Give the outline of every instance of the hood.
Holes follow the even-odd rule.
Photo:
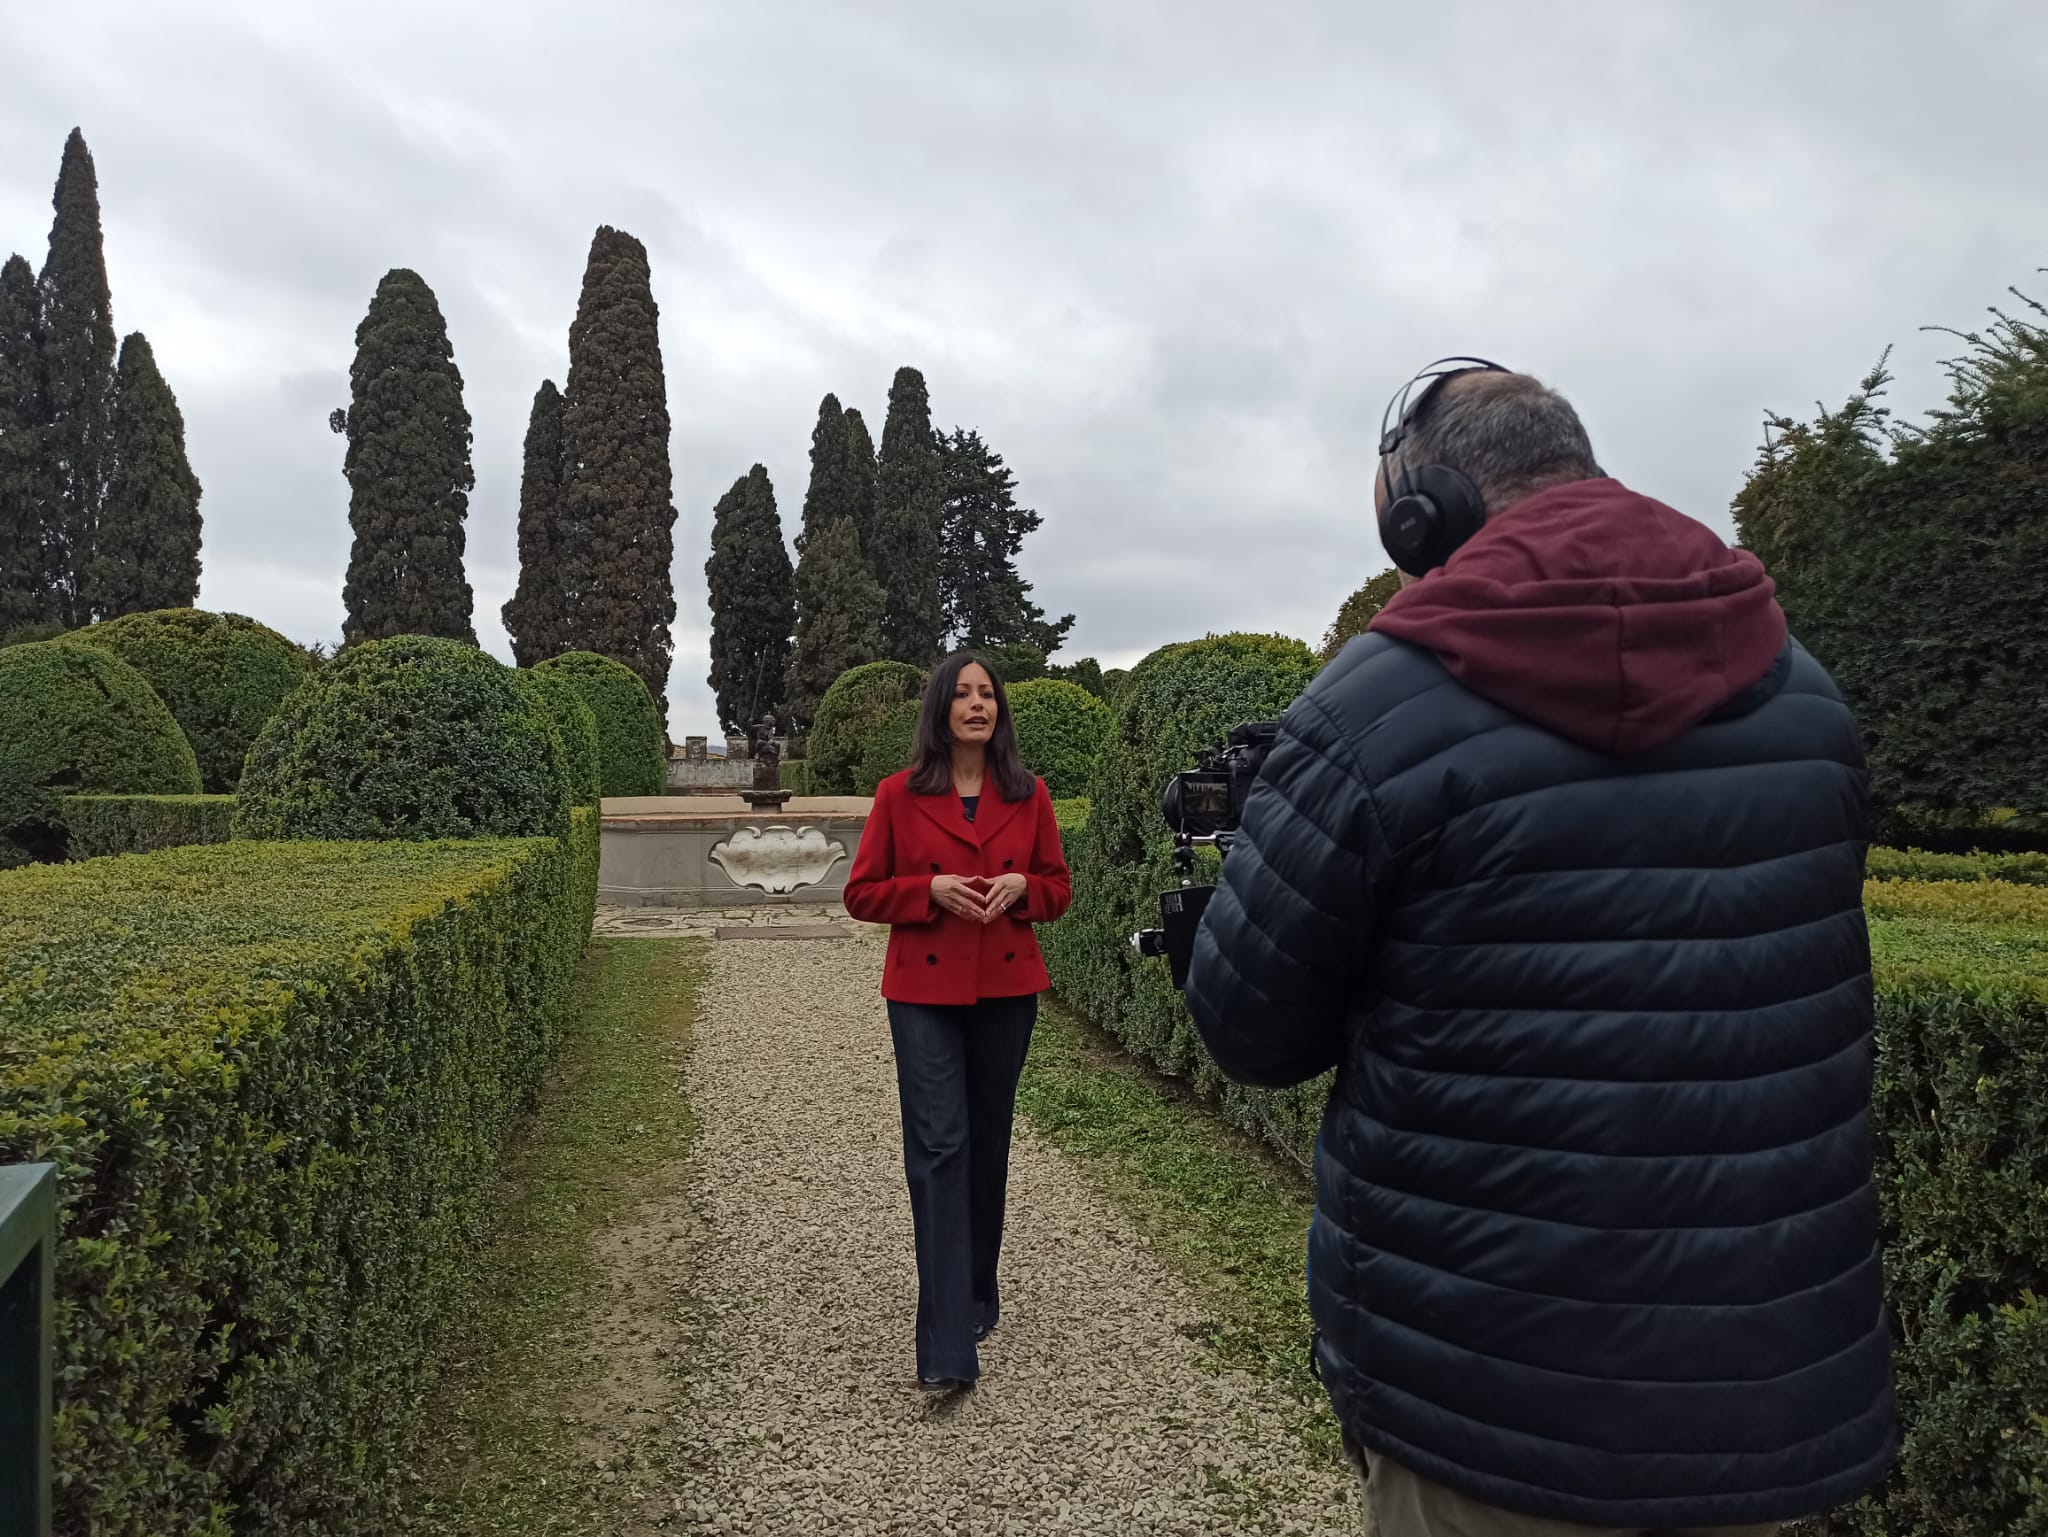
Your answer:
[[[1654,749],[1699,724],[1764,677],[1785,645],[1788,629],[1770,577],[1754,554],[1729,547],[1706,526],[1609,478],[1553,486],[1493,517],[1446,565],[1395,595],[1368,628],[1431,650],[1465,687],[1507,710],[1583,745],[1620,756]]]

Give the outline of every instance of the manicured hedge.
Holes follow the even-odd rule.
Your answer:
[[[882,780],[906,768],[909,764],[917,724],[922,708],[920,699],[909,699],[889,708],[872,723],[863,746],[861,762],[856,776],[855,793],[872,797]]]
[[[1897,1366],[1906,1433],[1899,1469],[1882,1495],[1834,1518],[1827,1529],[1889,1537],[2048,1531],[2048,1294],[2048,960],[2048,889],[2020,884],[1891,881],[1866,887],[1879,1014],[1875,1102],[1889,1295],[1899,1327]]]
[[[289,699],[268,724],[252,750],[238,796],[234,835],[245,838],[422,839],[560,835],[566,831],[572,795],[557,736],[544,709],[514,682],[514,672],[472,646],[451,640],[406,635],[351,647]]]
[[[103,648],[80,646],[68,640],[19,644],[0,651],[0,870],[35,861],[62,861],[67,855],[67,832],[62,800],[73,793],[197,794],[201,786],[194,752],[166,707],[136,670]]]
[[[1274,636],[1227,635],[1166,647],[1144,658],[1118,693],[1114,723],[1095,761],[1086,823],[1064,841],[1076,888],[1068,917],[1048,930],[1044,942],[1054,984],[1063,997],[1156,1068],[1188,1079],[1202,1092],[1217,1097],[1227,1116],[1306,1161],[1328,1085],[1320,1082],[1277,1093],[1227,1084],[1210,1059],[1162,962],[1137,956],[1128,942],[1133,931],[1158,924],[1157,894],[1179,882],[1170,862],[1171,840],[1159,811],[1160,790],[1169,774],[1193,766],[1202,752],[1221,745],[1233,725],[1278,716],[1315,675],[1319,661],[1301,642]]]
[[[1084,827],[1088,819],[1091,804],[1085,796],[1054,800],[1054,808],[1056,823],[1064,839],[1070,839]]]
[[[2048,886],[2048,854],[2030,853],[2008,854],[1954,854],[1872,846],[1868,853],[1867,872],[1871,880],[1976,881],[1988,880]]]
[[[82,795],[65,797],[62,810],[69,832],[67,857],[74,861],[193,845],[226,842],[230,838],[235,799],[232,795]]]
[[[813,778],[809,762],[805,759],[785,759],[779,762],[779,784],[781,788],[792,791],[795,796],[809,796],[815,793],[811,786]]]
[[[69,639],[109,650],[140,672],[164,701],[195,750],[204,790],[210,793],[230,793],[237,787],[249,749],[267,721],[313,670],[308,654],[283,636],[247,616],[189,609],[172,609],[129,614],[75,631]]]
[[[41,1158],[59,1164],[57,1530],[69,1533],[371,1532],[391,1529],[391,1501],[442,1321],[458,1303],[487,1220],[494,1162],[509,1119],[531,1097],[564,1029],[569,984],[595,899],[596,816],[584,809],[568,839],[451,843],[235,843],[6,873],[0,891],[0,1162]]]
[[[603,797],[664,795],[667,788],[667,758],[662,724],[654,699],[637,673],[615,660],[590,652],[572,652],[538,663],[534,672],[561,676],[578,690],[594,715],[597,730],[600,787]]]
[[[927,674],[911,664],[881,660],[850,669],[832,683],[820,702],[807,743],[806,756],[811,765],[813,793],[821,795],[857,794],[859,775],[870,731],[897,705],[921,697]]]
[[[1044,779],[1054,798],[1068,798],[1086,793],[1096,756],[1111,727],[1111,710],[1099,699],[1074,683],[1049,678],[1019,683],[1006,691],[1022,757],[1027,767]]]
[[[540,706],[556,733],[574,805],[597,804],[602,795],[598,731],[596,716],[572,680],[561,672],[516,669],[512,675],[515,682]]]

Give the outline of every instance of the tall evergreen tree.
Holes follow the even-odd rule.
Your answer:
[[[44,489],[43,534],[46,568],[53,582],[56,617],[69,627],[87,623],[93,616],[81,590],[80,574],[90,563],[94,531],[105,495],[116,350],[94,163],[80,131],[74,128],[66,143],[53,197],[54,215],[46,261],[40,277],[40,385],[38,475]]]
[[[675,520],[669,447],[670,422],[650,270],[644,246],[630,234],[602,225],[593,238],[570,340],[564,421],[565,459],[562,527],[567,537],[563,573],[570,648],[593,651],[628,665],[643,678],[665,721],[675,605],[671,571]]]
[[[836,395],[828,392],[821,401],[811,440],[810,469],[795,546],[799,559],[805,554],[812,539],[839,518],[850,516],[854,510],[853,494],[847,478],[848,436],[845,414]]]
[[[468,491],[473,488],[471,425],[442,312],[430,287],[412,270],[393,269],[383,278],[357,331],[350,407],[333,412],[329,425],[348,440],[343,469],[351,487],[350,516],[354,537],[345,583],[345,639],[351,643],[411,633],[474,642],[473,597],[463,566]]]
[[[946,627],[940,584],[940,518],[944,492],[938,444],[932,431],[927,386],[918,369],[899,368],[891,387],[878,466],[875,535],[868,553],[870,566],[884,586],[883,657],[924,667],[938,656]]]
[[[518,521],[520,576],[514,596],[500,609],[519,666],[527,668],[570,649],[562,570],[567,556],[562,518],[562,497],[565,462],[563,398],[552,380],[544,380],[534,397],[526,433]]]
[[[789,672],[787,709],[800,728],[807,729],[814,720],[820,699],[840,674],[852,667],[879,659],[885,592],[866,567],[852,520],[841,517],[814,535],[800,560],[794,577],[798,623]]]
[[[1032,584],[1021,577],[1015,562],[1025,536],[1042,525],[1041,514],[1016,504],[1014,475],[975,430],[957,429],[942,442],[945,495],[941,516],[941,580],[946,630],[956,644],[981,650],[1020,646],[1048,655],[1055,652],[1075,622],[1073,614],[1048,622],[1041,607],[1030,600]]]
[[[37,469],[37,295],[33,270],[25,259],[14,254],[0,268],[0,637],[51,620],[43,545],[42,497]]]
[[[705,568],[711,615],[710,684],[714,691],[721,728],[729,733],[740,731],[766,713],[783,714],[795,617],[793,575],[768,474],[758,463],[715,504],[711,555]]]
[[[183,419],[174,396],[157,367],[149,342],[137,331],[124,339],[119,359],[111,438],[109,484],[90,563],[82,576],[92,612],[99,619],[164,608],[190,608],[197,602],[201,567],[200,484],[186,457]]]
[[[877,496],[877,464],[874,444],[859,409],[848,407],[844,412],[845,512],[853,521],[864,551],[873,570],[872,554],[878,543],[876,524]]]

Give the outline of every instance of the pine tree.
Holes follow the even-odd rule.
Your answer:
[[[942,468],[932,428],[926,383],[917,369],[899,368],[891,387],[878,467],[875,536],[868,554],[870,567],[884,586],[883,657],[924,667],[938,656],[946,627],[940,585],[940,520],[943,495]]]
[[[827,393],[821,402],[811,438],[810,469],[798,532],[794,542],[799,559],[806,553],[812,539],[835,521],[853,513],[853,499],[847,482],[848,436],[845,415],[835,394]]]
[[[665,721],[676,608],[672,582],[674,509],[669,451],[670,422],[649,264],[643,244],[629,234],[603,225],[593,237],[570,342],[564,415],[563,570],[570,649],[590,650],[630,666],[645,682]]]
[[[396,268],[384,276],[357,331],[350,407],[333,412],[329,425],[348,440],[343,469],[351,487],[350,520],[355,535],[345,582],[345,639],[351,643],[413,633],[474,642],[472,592],[463,570],[467,495],[472,488],[471,427],[443,316],[433,292],[415,272]]]
[[[124,339],[119,359],[111,436],[110,479],[91,562],[83,575],[91,609],[98,619],[165,608],[190,608],[197,602],[201,566],[201,487],[186,458],[183,419],[174,396],[158,370],[149,342],[137,331]]]
[[[768,474],[758,463],[715,504],[711,555],[705,568],[711,615],[710,683],[715,694],[721,728],[729,733],[739,732],[768,712],[782,717],[795,617],[793,575]]]
[[[39,280],[40,334],[39,480],[42,484],[45,569],[52,586],[56,618],[68,626],[83,625],[93,617],[79,577],[90,563],[94,530],[104,501],[116,351],[94,163],[80,131],[74,128],[66,143],[52,201],[55,211],[47,258]]]
[[[43,542],[42,500],[36,452],[37,298],[34,273],[26,260],[14,254],[0,268],[0,639],[50,620]]]
[[[815,534],[796,568],[795,589],[798,622],[788,681],[788,712],[801,728],[808,729],[826,690],[848,668],[879,659],[885,594],[863,561],[858,535],[850,519],[842,518]]]
[[[566,555],[562,514],[562,492],[564,472],[563,398],[552,380],[544,380],[533,400],[525,442],[518,522],[520,574],[515,594],[500,610],[519,666],[528,667],[571,649],[567,636],[567,603],[562,579]]]
[[[1042,608],[1030,600],[1032,585],[1019,574],[1015,561],[1025,536],[1043,524],[1041,514],[1016,504],[1014,475],[975,430],[956,430],[942,442],[945,496],[941,517],[941,579],[946,630],[958,646],[990,650],[1020,646],[1050,656],[1076,621],[1073,615],[1047,622]]]

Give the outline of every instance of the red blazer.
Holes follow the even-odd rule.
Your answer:
[[[1029,799],[1006,803],[991,783],[978,802],[976,821],[969,823],[957,793],[926,797],[910,791],[906,770],[880,782],[844,888],[844,904],[853,919],[892,926],[881,992],[888,999],[911,1003],[965,1005],[980,999],[1038,994],[1051,985],[1032,925],[1058,919],[1068,907],[1072,892],[1049,793],[1041,779]],[[1026,896],[986,926],[952,914],[932,903],[929,886],[935,874],[993,878],[1010,872],[1025,875]]]

